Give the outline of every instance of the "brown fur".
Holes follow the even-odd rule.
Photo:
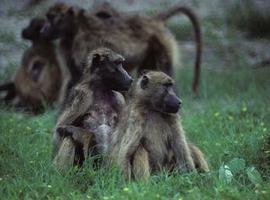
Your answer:
[[[204,155],[198,147],[193,144],[189,144],[189,147],[191,151],[192,156],[195,166],[196,169],[200,172],[207,172],[209,171],[209,167]]]
[[[68,133],[74,142],[74,146],[73,151],[77,151],[70,156],[78,157],[78,161],[75,162],[75,158],[70,158],[74,160],[74,164],[81,164],[87,156],[89,152],[96,154],[97,153],[101,153],[107,149],[108,141],[110,140],[110,136],[116,125],[124,104],[123,98],[120,93],[110,90],[108,86],[110,87],[102,77],[100,77],[106,75],[110,71],[102,73],[101,72],[105,65],[111,65],[118,60],[123,58],[119,55],[106,48],[99,48],[91,53],[88,59],[88,63],[85,69],[84,76],[81,81],[72,91],[70,100],[66,103],[65,108],[58,120],[56,126],[53,138],[54,148],[54,164],[58,167],[57,160],[61,157],[66,158],[67,162],[59,162],[59,168],[62,168],[62,163],[69,164],[70,157],[64,154],[70,150],[61,151],[63,145],[65,145],[64,141],[67,135],[60,135],[65,132]],[[95,70],[95,64],[94,60],[96,55],[103,64]]]
[[[60,33],[62,28],[67,30],[61,32],[65,34],[59,37],[63,40],[67,35],[73,38],[68,40],[70,42],[68,58],[72,58],[75,68],[79,71],[86,58],[86,56],[89,50],[97,48],[97,41],[101,41],[110,44],[112,49],[122,54],[126,59],[125,69],[130,73],[140,71],[143,69],[158,69],[172,76],[173,74],[173,66],[177,66],[177,43],[173,35],[165,25],[165,21],[177,13],[182,13],[188,16],[191,20],[195,30],[197,46],[197,51],[195,73],[193,88],[195,92],[198,87],[200,59],[201,57],[201,34],[198,20],[195,14],[188,8],[180,6],[175,9],[171,9],[154,17],[140,16],[129,16],[118,12],[108,4],[108,6],[103,6],[98,10],[92,13],[88,13],[81,9],[74,11],[69,7],[63,4],[59,4],[48,11],[47,15],[48,19],[55,17],[56,20],[47,20],[53,23],[57,23],[59,17],[63,18],[61,24],[54,24]],[[168,14],[171,10],[173,15]]]
[[[22,57],[21,66],[17,69],[13,83],[14,87],[7,88],[8,94],[5,99],[9,101],[7,103],[22,109],[36,113],[37,113],[44,109],[44,105],[50,105],[58,98],[58,94],[61,86],[62,78],[56,57],[55,52],[55,47],[53,43],[47,41],[40,37],[40,30],[44,24],[45,20],[41,18],[35,18],[30,21],[28,26],[22,31],[22,37],[27,40],[31,40],[32,44],[24,53]]]
[[[193,145],[189,145],[186,140],[185,133],[181,124],[178,119],[177,114],[167,113],[161,109],[163,109],[162,103],[165,98],[166,92],[164,86],[173,83],[173,80],[168,76],[161,72],[150,71],[143,75],[132,88],[131,93],[132,98],[131,98],[126,111],[123,117],[113,136],[109,157],[120,166],[126,178],[136,177],[134,178],[147,178],[152,171],[159,171],[165,168],[171,169],[176,168],[183,172],[191,171],[195,170],[197,164],[202,162],[203,167],[207,168],[207,164],[198,148]],[[144,88],[141,86],[146,75],[149,84]]]
[[[201,52],[202,46],[200,25],[196,16],[188,7],[180,6],[175,9],[171,9],[165,12],[159,13],[156,17],[136,16],[128,16],[116,14],[108,19],[109,23],[108,25],[103,26],[99,24],[96,25],[92,22],[88,24],[88,30],[78,33],[74,41],[73,49],[73,56],[76,64],[81,63],[84,57],[84,52],[92,48],[92,43],[100,38],[105,41],[113,45],[114,49],[122,53],[127,60],[126,68],[130,73],[135,70],[135,72],[145,69],[161,70],[171,76],[173,75],[173,66],[178,65],[178,45],[173,35],[165,25],[165,21],[177,13],[182,13],[188,16],[191,20],[195,31],[197,52],[194,70],[193,92],[197,92],[198,90],[200,72]],[[80,56],[77,52],[81,52]]]
[[[14,81],[15,85],[16,92],[20,98],[20,101],[24,107],[27,107],[34,112],[39,112],[40,108],[44,108],[45,105],[51,105],[58,97],[58,93],[60,89],[61,83],[61,75],[55,55],[54,49],[54,45],[51,43],[42,43],[40,44],[36,44],[25,51],[22,59],[22,63],[21,67],[17,70]],[[42,67],[42,70],[37,81],[34,74],[33,76],[35,66],[40,66]]]

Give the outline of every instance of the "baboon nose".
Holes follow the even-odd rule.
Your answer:
[[[182,102],[180,98],[178,101],[178,107],[181,108]]]

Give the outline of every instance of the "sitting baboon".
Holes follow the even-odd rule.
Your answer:
[[[59,60],[61,69],[65,75],[69,80],[69,88],[80,80],[83,70],[78,68],[75,64],[72,58],[72,53],[71,51],[73,43],[74,38],[78,31],[79,24],[78,16],[85,10],[62,3],[57,3],[49,9],[46,14],[47,19],[45,23],[40,32],[43,38],[47,40],[55,40],[61,38],[58,42],[57,49],[57,55],[59,56]]]
[[[132,79],[123,68],[122,65],[124,58],[120,55],[105,47],[100,47],[89,54],[87,63],[85,67],[82,79],[71,91],[69,100],[65,103],[65,108],[59,118],[56,125],[53,139],[54,151],[53,149],[54,164],[59,170],[70,166],[70,164],[76,164],[81,165],[88,154],[89,151],[94,154],[106,153],[111,136],[111,134],[116,126],[125,102],[123,97],[118,91],[127,91],[131,85]]]
[[[105,8],[92,14],[86,12],[82,9],[78,9],[64,4],[57,4],[51,7],[47,13],[47,21],[42,30],[42,34],[49,38],[60,38],[62,40],[68,37],[70,38],[63,44],[67,43],[68,53],[67,59],[71,59],[72,67],[69,68],[79,72],[70,73],[73,76],[81,71],[82,65],[85,61],[86,56],[88,52],[96,47],[96,42],[101,40],[112,45],[113,50],[122,54],[126,59],[124,67],[130,73],[134,71],[137,72],[146,69],[158,69],[172,76],[173,74],[173,66],[177,66],[178,48],[177,43],[173,35],[165,25],[166,20],[178,13],[182,13],[189,17],[194,27],[195,33],[197,52],[194,73],[193,90],[198,91],[202,42],[201,41],[201,32],[198,20],[195,14],[188,8],[184,6],[180,6],[158,14],[152,17],[142,16],[126,16],[123,14],[120,15],[116,10],[109,7],[107,13]]]
[[[173,79],[164,73],[155,71],[150,71],[143,74],[133,86],[131,89],[131,97],[126,111],[123,115],[123,117],[112,136],[112,141],[109,152],[109,157],[120,166],[126,178],[147,178],[153,172],[162,170],[163,168],[172,169],[177,169],[184,173],[198,169],[207,171],[208,167],[203,155],[199,149],[192,144],[188,144],[183,128],[178,119],[177,113],[181,105],[181,101],[176,95],[172,88],[174,83]]]
[[[37,113],[44,109],[44,106],[52,104],[58,97],[61,85],[62,79],[61,73],[58,64],[55,53],[55,48],[53,43],[47,41],[40,37],[40,30],[43,26],[45,20],[41,18],[35,18],[30,21],[28,26],[22,31],[22,37],[27,40],[31,40],[32,44],[24,53],[22,57],[21,66],[17,70],[13,82],[10,82],[9,87],[0,86],[0,90],[7,91],[7,95],[4,99],[7,103],[12,105],[20,109]]]

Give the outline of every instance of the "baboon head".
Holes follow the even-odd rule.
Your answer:
[[[131,85],[132,81],[132,79],[126,71],[124,70],[123,65],[124,59],[122,56],[107,48],[101,47],[91,52],[88,58],[88,63],[85,69],[84,75],[89,77],[89,72],[92,78],[94,78],[96,83],[108,89],[114,90],[117,91],[127,91]]]
[[[41,30],[41,34],[44,38],[53,40],[64,36],[73,35],[77,25],[77,18],[76,18],[79,14],[83,12],[83,10],[78,8],[73,7],[63,3],[57,3],[49,9],[46,15],[47,20],[46,21]]]
[[[27,27],[23,29],[22,34],[22,38],[33,41],[34,42],[40,41],[42,38],[40,36],[40,31],[43,26],[45,22],[45,19],[41,18],[33,18],[30,22],[28,26]]]
[[[43,109],[45,105],[51,104],[57,98],[59,90],[61,86],[61,76],[60,69],[58,65],[52,48],[45,51],[37,47],[30,47],[25,53],[23,57],[21,67],[17,70],[14,81],[16,93],[19,98],[21,106],[25,107],[29,110],[34,112],[38,112]],[[43,47],[47,49],[47,46]]]
[[[134,95],[136,99],[137,100],[144,105],[147,105],[147,107],[156,111],[164,113],[177,113],[179,109],[181,104],[181,100],[180,99],[175,93],[173,89],[174,83],[173,79],[164,73],[159,71],[149,71],[147,72],[143,72],[142,76],[138,79],[137,83],[134,90],[135,94]]]

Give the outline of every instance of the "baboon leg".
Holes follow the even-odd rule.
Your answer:
[[[150,174],[150,168],[148,152],[141,146],[139,146],[139,147],[135,153],[133,157],[132,168],[133,174],[135,179],[142,179],[146,180],[149,178]]]
[[[74,163],[75,155],[75,145],[73,141],[70,137],[65,137],[67,138],[64,138],[56,156],[55,157],[53,161],[53,165],[60,171],[65,171],[72,167]]]
[[[171,142],[172,142],[171,146],[172,148],[173,156],[175,157],[176,165],[182,172],[190,172],[195,170],[195,166],[194,162],[192,158],[191,151],[186,141],[184,134],[177,134],[173,139]],[[180,129],[180,130],[178,131],[183,133],[184,131]]]
[[[195,166],[196,169],[200,172],[207,172],[209,171],[209,167],[204,155],[198,147],[197,147],[193,144],[189,144],[189,146],[191,153]]]

